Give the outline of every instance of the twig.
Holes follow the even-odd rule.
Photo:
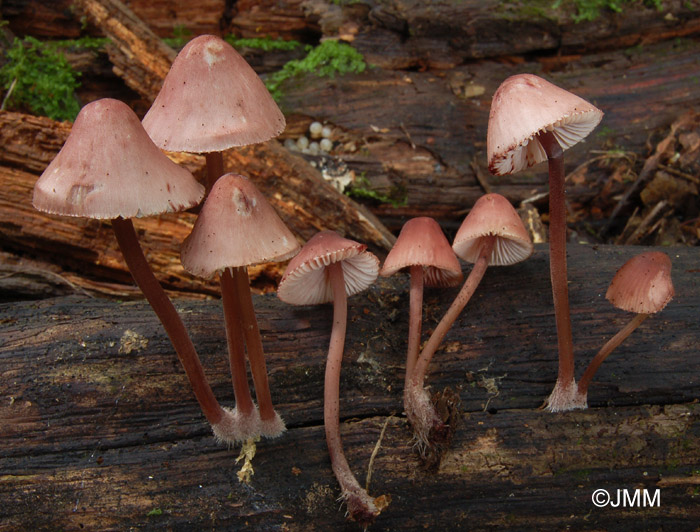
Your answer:
[[[678,170],[668,166],[659,164],[658,168],[670,174],[680,177],[697,184],[700,184],[700,178],[697,177]]]
[[[382,440],[389,422],[393,417],[392,413],[386,420],[383,426],[378,439],[372,452],[370,457],[366,479],[365,489],[369,492],[369,488],[373,469],[373,465],[376,457],[380,449]]]
[[[4,110],[6,109],[6,105],[13,92],[15,87],[18,80],[18,78],[14,78],[0,106],[0,110]]]
[[[643,234],[647,229],[657,218],[668,205],[668,201],[662,200],[657,203],[654,207],[645,217],[640,224],[624,242],[625,245],[630,245],[635,244],[642,238]],[[618,238],[617,244],[621,243],[622,238]]]

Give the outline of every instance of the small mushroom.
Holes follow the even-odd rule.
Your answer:
[[[490,193],[478,199],[458,230],[452,246],[457,256],[474,265],[458,294],[436,327],[420,353],[410,380],[404,395],[407,415],[421,444],[432,448],[446,432],[443,422],[433,406],[424,388],[424,382],[428,367],[438,347],[451,327],[474,293],[488,266],[511,265],[526,259],[533,253],[533,244],[518,214],[506,198],[498,194]]]
[[[343,452],[339,426],[339,400],[340,372],[344,349],[347,323],[347,297],[366,289],[374,282],[378,274],[378,259],[366,249],[366,245],[344,238],[332,231],[322,231],[313,236],[290,262],[278,288],[278,296],[284,302],[295,305],[306,305],[333,302],[333,323],[324,380],[324,426],[332,468],[341,488],[341,498],[346,502],[349,516],[363,526],[371,524],[382,509],[359,483],[353,474]]]
[[[567,238],[563,152],[586,137],[601,121],[603,113],[585,100],[532,74],[519,74],[507,78],[499,87],[493,97],[488,123],[487,146],[489,170],[496,175],[515,173],[545,160],[549,160],[549,217],[550,271],[558,339],[559,369],[556,385],[546,403],[549,411],[563,410],[576,391],[574,376],[574,356],[567,281],[566,248]]]
[[[222,151],[235,146],[243,146],[263,142],[280,134],[285,129],[285,118],[262,81],[241,55],[227,42],[215,35],[201,35],[189,41],[176,57],[153,104],[143,119],[143,126],[156,144],[163,150],[206,153],[208,191],[224,172]]]
[[[407,413],[416,410],[411,408],[409,391],[411,379],[420,349],[422,322],[422,310],[424,286],[443,287],[455,286],[461,282],[463,277],[459,261],[438,223],[434,219],[427,217],[418,217],[410,220],[405,223],[393,247],[387,256],[380,272],[381,276],[390,276],[402,269],[408,269],[410,273],[409,308],[409,320],[404,392],[404,407]],[[413,425],[414,419],[409,414],[409,420]]]
[[[109,219],[126,263],[134,279],[160,320],[176,351],[202,410],[217,436],[224,441],[230,441],[226,431],[235,423],[230,414],[219,405],[208,383],[196,351],[183,322],[146,261],[134,230],[131,218],[184,210],[198,204],[204,195],[204,189],[187,170],[170,161],[151,141],[134,112],[124,103],[111,99],[101,99],[88,104],[81,110],[63,147],[36,182],[33,197],[33,206],[41,211],[68,216]]]
[[[606,293],[606,298],[616,307],[636,314],[631,321],[607,342],[590,362],[577,386],[576,407],[586,408],[588,387],[597,370],[610,353],[616,348],[650,315],[661,311],[675,295],[671,277],[671,260],[665,253],[652,251],[640,254],[628,260],[616,273]]]
[[[249,179],[243,176],[229,173],[217,180],[203,206],[191,233],[182,244],[181,257],[184,268],[192,274],[207,278],[219,273],[236,406],[235,414],[241,419],[241,442],[257,436],[277,437],[285,430],[284,422],[274,409],[269,386],[262,342],[251,297],[247,267],[262,263],[287,260],[299,251],[299,243],[264,197]],[[240,336],[244,335],[259,408],[259,423],[249,392]]]

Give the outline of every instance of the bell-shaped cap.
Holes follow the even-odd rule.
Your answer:
[[[583,139],[596,127],[603,117],[603,112],[585,100],[537,76],[530,74],[519,74],[507,78],[499,87],[493,97],[490,110],[487,138],[487,152],[489,169],[495,176],[515,173],[543,161],[547,160],[547,156],[536,135],[541,132],[552,131],[562,150],[566,150]]]
[[[402,228],[380,271],[381,276],[390,276],[404,268],[412,266],[422,266],[424,273],[424,281],[427,286],[438,286],[443,287],[459,285],[463,277],[459,261],[438,223],[431,217],[417,217],[407,221]]]
[[[479,256],[481,249],[481,240],[487,236],[496,236],[496,241],[488,261],[488,265],[498,266],[515,264],[528,258],[533,253],[533,245],[529,235],[519,215],[507,199],[500,194],[492,193],[483,196],[478,199],[458,230],[453,243],[453,248],[457,256],[468,262],[475,263]]]
[[[377,279],[379,267],[379,262],[376,256],[366,250],[366,245],[344,238],[333,231],[321,231],[313,236],[290,262],[279,284],[277,293],[279,298],[286,303],[297,305],[306,305],[330,302],[333,298],[330,280],[324,269],[332,263],[341,262],[347,296],[353,295],[366,289]]]
[[[663,309],[675,294],[671,278],[671,260],[664,252],[655,252],[642,253],[628,260],[616,273],[606,293],[606,297],[615,307],[632,312],[647,314],[656,313]]]
[[[135,113],[122,101],[106,98],[91,102],[82,108],[64,145],[37,181],[34,188],[33,205],[38,210],[60,215],[104,219],[139,217],[184,210],[198,204],[204,195],[204,189],[187,169],[179,166],[166,157],[148,136]]]
[[[222,151],[230,147],[248,145],[265,141],[278,135],[284,130],[285,122],[284,116],[260,78],[236,50],[221,38],[211,35],[202,35],[190,41],[176,57],[160,91],[153,104],[143,120],[144,127],[155,143],[164,150],[200,153]]]
[[[181,261],[186,270],[196,276],[207,278],[227,268],[248,266],[262,263],[287,260],[299,251],[300,246],[297,240],[262,194],[247,177],[230,173],[220,177],[214,185],[202,207],[192,231],[182,244]]]

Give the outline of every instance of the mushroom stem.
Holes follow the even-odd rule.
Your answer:
[[[337,262],[326,266],[333,294],[333,323],[325,372],[324,389],[324,424],[327,444],[333,471],[341,487],[341,496],[346,502],[348,511],[353,519],[364,525],[370,524],[379,513],[379,510],[371,497],[355,478],[345,457],[340,436],[339,421],[339,401],[340,373],[344,349],[347,321],[347,298],[341,262]]]
[[[249,361],[259,408],[262,425],[261,433],[268,437],[277,437],[285,430],[284,423],[274,409],[269,385],[262,341],[256,317],[249,285],[249,279],[246,267],[235,267],[230,269],[236,289]]]
[[[239,306],[234,280],[230,269],[224,269],[220,275],[220,281],[229,357],[236,408],[243,417],[253,416],[255,408],[248,384],[243,335],[243,331]]]
[[[405,386],[408,386],[412,374],[419,355],[422,324],[422,309],[424,286],[424,273],[422,265],[411,265],[410,270],[409,314],[407,356],[405,374]]]
[[[590,362],[577,386],[577,393],[584,401],[587,396],[588,387],[598,369],[607,356],[623,342],[649,315],[645,313],[639,313],[629,322],[615,335],[610,339],[605,344]]]
[[[565,194],[565,178],[562,148],[551,130],[539,134],[537,138],[547,154],[549,166],[549,215],[550,271],[558,341],[559,363],[557,386],[568,388],[574,381],[574,359],[572,334],[567,279],[566,247],[567,238]]]
[[[429,338],[419,356],[409,381],[404,389],[404,407],[418,440],[421,446],[432,447],[440,438],[444,438],[445,426],[423,386],[428,367],[434,354],[447,333],[476,290],[488,266],[488,261],[496,241],[496,236],[491,235],[482,238],[479,256],[472,269],[455,299]]]
[[[412,380],[422,388],[429,363],[440,344],[458,316],[471,298],[480,282],[488,266],[488,261],[497,238],[491,235],[483,238],[479,256],[465,282],[451,305],[435,329],[421,352],[413,372]]]
[[[214,396],[205,375],[197,353],[182,320],[165,292],[153,273],[144,256],[138,240],[131,220],[119,217],[112,220],[112,226],[121,251],[132,276],[160,320],[185,370],[191,386],[204,414],[211,425],[216,425],[223,420],[225,413]]]
[[[222,152],[219,151],[215,152],[210,152],[205,154],[206,168],[206,194],[208,195],[214,184],[224,173],[224,164]]]

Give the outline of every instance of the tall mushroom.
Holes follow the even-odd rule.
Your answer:
[[[225,41],[213,35],[201,35],[191,40],[177,55],[158,95],[143,120],[144,127],[157,146],[164,150],[205,153],[207,164],[207,190],[211,189],[214,183],[224,172],[222,151],[232,147],[249,145],[265,141],[277,136],[285,129],[285,118],[262,81],[255,72],[235,49]]]
[[[378,274],[378,259],[371,253],[366,251],[365,245],[344,238],[332,231],[322,231],[313,236],[290,262],[278,288],[278,295],[281,300],[294,305],[307,305],[333,302],[333,323],[324,380],[324,427],[333,471],[341,487],[341,497],[346,503],[350,517],[362,525],[369,525],[381,511],[375,501],[359,483],[353,474],[343,452],[339,426],[339,400],[340,372],[344,349],[347,321],[347,297],[366,289],[374,282]]]
[[[519,74],[507,78],[500,86],[493,97],[488,123],[487,146],[489,170],[497,176],[517,172],[545,160],[549,160],[549,215],[550,271],[558,341],[559,367],[557,382],[547,401],[547,408],[551,411],[565,410],[576,393],[573,346],[567,280],[566,249],[567,238],[563,152],[586,137],[601,121],[603,113],[585,100],[532,74]]]
[[[249,430],[242,438],[246,440],[261,434],[268,437],[278,437],[285,429],[284,422],[274,409],[270,392],[262,343],[249,288],[247,267],[262,263],[287,260],[299,251],[299,243],[264,197],[249,179],[229,172],[216,181],[200,212],[191,234],[184,241],[181,252],[182,263],[187,271],[201,277],[209,278],[219,273],[234,390],[237,405],[236,412]],[[239,334],[244,334],[259,407],[259,421],[250,397]]]
[[[195,348],[180,317],[146,261],[135,233],[131,218],[184,210],[198,204],[205,191],[187,170],[170,161],[151,141],[134,112],[124,103],[111,99],[101,99],[88,104],[81,110],[63,147],[38,180],[34,189],[33,204],[38,210],[61,215],[110,220],[120,248],[130,272],[160,320],[172,343],[184,368],[196,397],[217,438],[227,442],[235,441],[236,421],[219,405],[208,383]]]
[[[576,401],[580,408],[586,408],[588,387],[597,370],[610,353],[616,348],[650,315],[661,311],[675,295],[671,277],[671,260],[665,253],[652,251],[642,253],[628,260],[616,273],[606,293],[606,298],[616,307],[636,314],[632,320],[607,342],[592,360],[578,383]]]
[[[529,258],[533,251],[533,244],[518,214],[508,200],[500,194],[490,193],[479,198],[461,225],[455,237],[452,247],[457,256],[474,265],[458,294],[433,332],[421,352],[404,395],[406,411],[419,441],[423,446],[434,447],[445,433],[444,425],[434,408],[424,388],[424,382],[428,367],[434,354],[447,333],[476,290],[488,266],[511,265]]]

